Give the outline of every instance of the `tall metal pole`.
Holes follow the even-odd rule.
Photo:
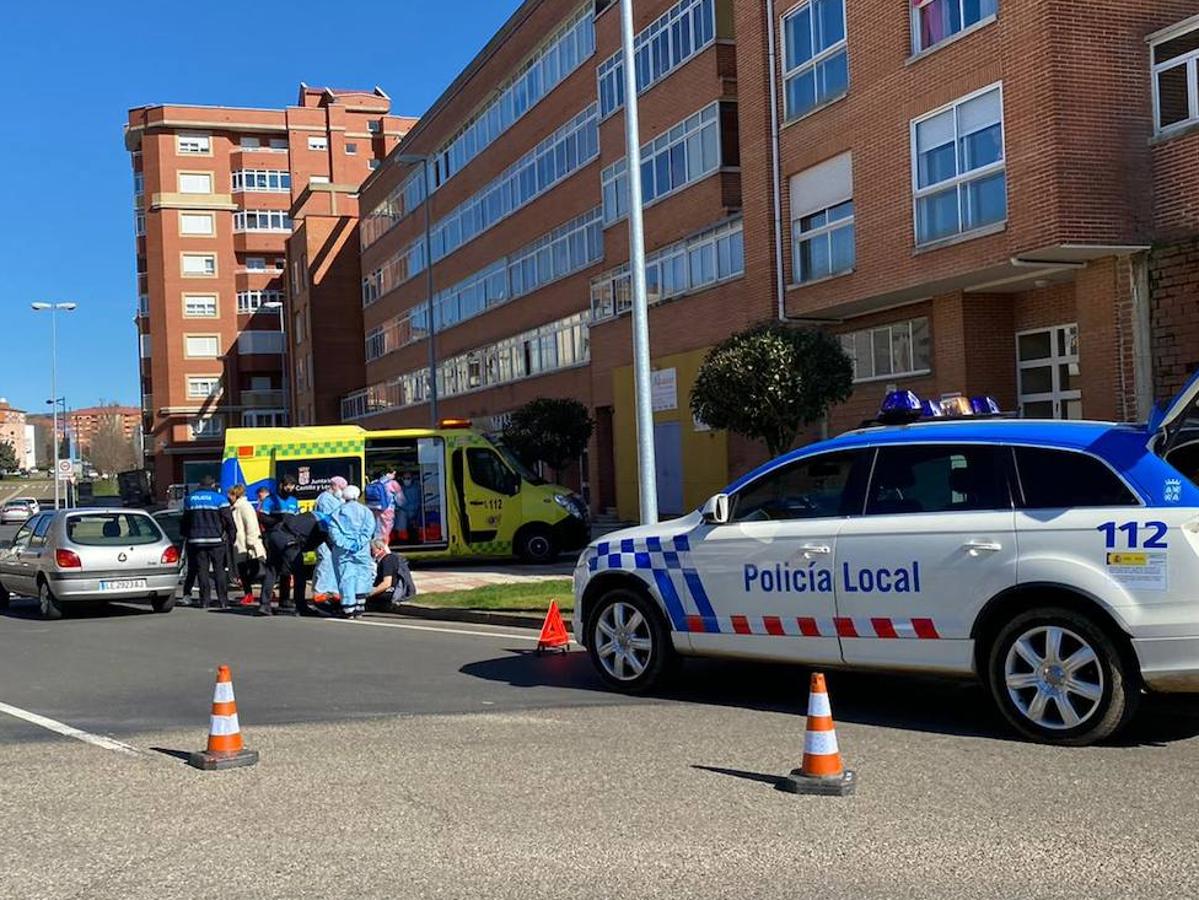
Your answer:
[[[59,303],[55,302],[50,305],[52,351],[51,356],[51,391],[53,446],[53,471],[55,506],[56,511],[60,505],[60,475],[58,470],[59,456],[58,415],[58,396],[56,384],[56,364],[57,354],[56,317]]]
[[[648,322],[641,171],[640,136],[634,46],[633,0],[621,0],[621,16],[624,77],[627,178],[629,189],[629,219],[635,402],[639,476],[640,515],[642,525],[658,522],[658,512]]]
[[[429,397],[431,421],[431,427],[437,428],[439,423],[437,373],[436,333],[434,315],[434,296],[433,263],[431,253],[431,229],[430,210],[431,196],[429,174],[429,155],[423,157],[424,199],[424,249],[426,274],[427,306],[429,389]]]

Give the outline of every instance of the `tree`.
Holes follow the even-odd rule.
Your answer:
[[[133,442],[125,433],[123,417],[116,406],[112,405],[108,411],[101,414],[95,431],[88,446],[86,455],[91,464],[104,476],[112,476],[121,471],[132,469],[138,466],[136,450]]]
[[[733,335],[711,349],[698,374],[691,395],[692,414],[712,428],[725,429],[765,443],[772,456],[778,456],[793,445],[800,428],[822,419],[831,404],[846,401],[852,392],[853,364],[837,340],[817,330],[793,328],[778,322],[762,324]]]
[[[531,401],[511,414],[510,421],[504,430],[504,444],[529,466],[542,462],[554,471],[556,479],[566,467],[580,457],[586,448],[594,428],[594,421],[590,418],[587,407],[579,401],[569,398],[541,398]]]
[[[5,472],[16,470],[18,467],[17,455],[14,446],[9,441],[0,442],[0,476]]]

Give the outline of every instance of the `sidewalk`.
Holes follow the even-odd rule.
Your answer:
[[[428,564],[419,568],[414,567],[412,573],[419,594],[431,594],[443,592],[460,591],[493,585],[515,584],[568,578],[572,576],[575,564],[574,557],[565,558],[551,565],[526,565],[507,563],[497,563],[437,565]]]

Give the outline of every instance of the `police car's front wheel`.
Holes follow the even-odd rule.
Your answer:
[[[587,621],[588,652],[598,672],[608,685],[623,692],[636,693],[648,690],[661,679],[675,656],[667,628],[656,608],[641,593],[618,587],[606,593],[594,604]]]
[[[999,632],[990,652],[989,677],[991,692],[1004,715],[1019,732],[1041,742],[1074,746],[1087,745],[1111,736],[1126,724],[1134,712],[1139,695],[1133,675],[1113,639],[1089,618],[1072,610],[1048,607],[1028,611],[1016,617]]]

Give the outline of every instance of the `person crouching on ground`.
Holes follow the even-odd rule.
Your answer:
[[[411,599],[417,592],[407,560],[400,554],[391,550],[386,542],[376,539],[371,545],[372,555],[376,562],[374,585],[366,600],[368,607],[373,601],[386,609],[393,609],[405,600]]]
[[[358,617],[364,610],[365,597],[371,592],[375,575],[375,568],[371,553],[371,542],[375,535],[376,521],[373,512],[359,501],[360,490],[353,484],[343,490],[344,504],[335,511],[328,523],[328,534],[333,547],[334,565],[338,575],[342,612],[346,617]]]
[[[260,573],[260,567],[267,557],[256,512],[245,494],[245,486],[237,483],[228,492],[235,529],[233,538],[234,560],[237,575],[243,591],[242,606],[252,606],[254,602],[252,588]]]
[[[317,560],[313,576],[314,603],[319,604],[331,599],[337,600],[338,582],[334,564],[332,547],[326,539],[316,550]],[[319,495],[315,503],[314,511],[323,526],[327,526],[327,522],[343,503],[343,491],[349,485],[345,478],[335,476],[330,479],[330,486]]]

